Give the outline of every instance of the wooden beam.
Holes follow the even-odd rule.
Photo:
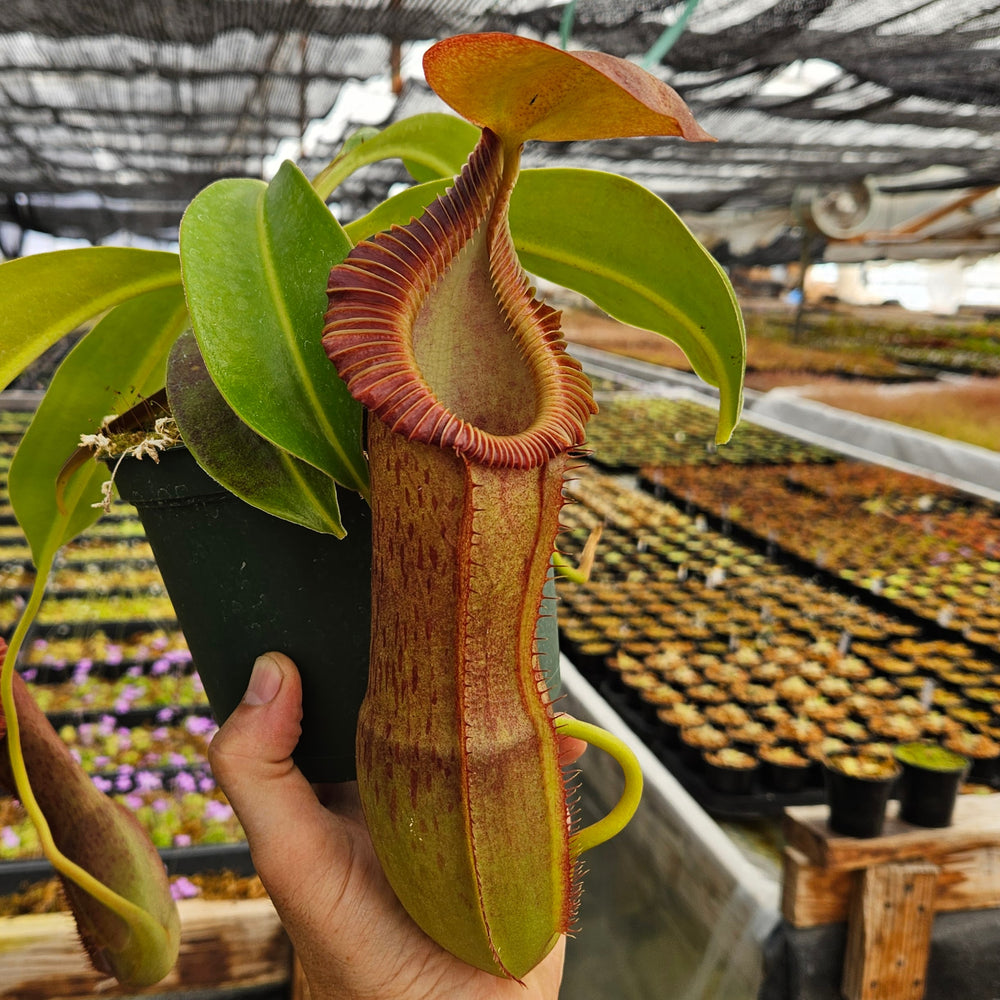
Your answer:
[[[924,992],[934,910],[933,901],[937,877],[937,866],[916,862],[875,866],[855,875],[856,884],[851,906],[842,988],[845,1000],[921,1000]]]
[[[786,846],[783,853],[782,913],[786,921],[798,928],[804,928],[847,920],[851,892],[854,884],[854,872],[826,869],[812,863],[802,852],[793,847]]]
[[[800,851],[793,847],[786,847],[783,853],[782,911],[784,917],[793,927],[802,928],[844,921],[848,918],[854,871],[842,869],[827,869],[814,864]],[[995,908],[1000,907],[1000,847],[952,853],[930,859],[939,869],[934,906],[936,912],[947,912]]]
[[[144,991],[129,990],[93,970],[80,943],[72,918],[65,913],[0,918],[0,1000],[106,1000],[118,997],[152,996],[222,987],[281,986],[289,982],[292,956],[288,940],[270,900],[206,901],[194,899],[179,902],[182,930],[180,955],[175,967],[161,983]]]
[[[959,795],[951,827],[935,829],[923,828],[906,824],[897,817],[898,803],[890,802],[882,835],[876,838],[860,839],[831,833],[827,823],[828,807],[824,805],[789,807],[785,813],[784,830],[786,842],[800,851],[813,863],[829,869],[854,870],[889,862],[925,858],[935,860],[949,854],[1000,848],[1000,795]]]

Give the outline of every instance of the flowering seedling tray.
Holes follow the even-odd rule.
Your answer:
[[[181,787],[185,791],[192,791],[202,782],[207,779],[211,780],[211,771],[207,761],[193,761],[183,766],[173,766],[169,765],[137,768],[129,770],[121,768],[111,771],[94,773],[90,777],[98,786],[109,793],[126,794],[143,791],[142,778],[151,778],[158,782],[158,787],[165,788]]]
[[[240,876],[250,876],[256,873],[246,842],[197,845],[183,848],[165,848],[158,851],[170,876],[189,876],[214,872],[229,871]],[[54,877],[55,873],[50,863],[44,858],[7,861],[0,863],[0,897],[23,891],[28,885]]]
[[[123,660],[119,662],[95,661],[87,672],[87,676],[101,680],[114,681],[126,676],[135,671],[140,676],[166,676],[156,665],[162,659],[158,657],[153,659],[137,660]],[[26,678],[33,685],[55,685],[70,682],[80,685],[80,680],[75,673],[72,663],[63,666],[43,664],[36,667],[21,668],[23,673],[30,673]],[[192,661],[171,663],[169,674],[174,676],[181,675],[190,675],[196,669]]]
[[[32,636],[38,638],[51,638],[85,637],[98,629],[113,640],[121,640],[136,633],[176,628],[176,619],[134,619],[119,621],[110,620],[106,621],[55,622],[51,623],[37,622],[32,625]],[[13,626],[0,629],[0,636],[8,639],[13,630]]]
[[[193,716],[207,719],[212,718],[212,711],[208,705],[192,706],[179,706],[175,704],[163,704],[159,705],[131,708],[124,711],[93,709],[84,709],[51,713],[47,716],[54,728],[58,729],[65,725],[77,726],[89,723],[99,723],[110,718],[115,726],[132,728],[154,723],[176,725],[183,724],[186,719]]]

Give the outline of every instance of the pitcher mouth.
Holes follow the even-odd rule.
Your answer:
[[[578,362],[567,354],[559,325],[560,313],[536,299],[515,254],[505,219],[512,171],[499,138],[487,129],[454,186],[419,218],[360,244],[331,273],[323,345],[352,394],[395,432],[409,440],[449,448],[473,462],[499,467],[531,468],[584,443],[586,421],[595,410],[590,385]],[[486,295],[469,295],[467,285],[474,281]],[[427,344],[433,326],[435,341]]]

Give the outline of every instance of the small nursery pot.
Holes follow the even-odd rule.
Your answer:
[[[901,768],[899,763],[892,759],[880,761],[882,773],[848,773],[860,758],[854,752],[849,751],[828,756],[825,761],[824,773],[830,808],[829,825],[834,832],[858,838],[879,837],[883,828],[887,803]]]
[[[310,781],[343,781],[355,778],[354,749],[357,714],[367,686],[370,620],[371,518],[369,506],[357,493],[342,489],[338,495],[347,536],[339,540],[270,515],[240,500],[209,477],[184,447],[163,451],[158,462],[128,458],[119,463],[114,477],[121,498],[136,507],[212,707],[219,721],[226,719],[243,697],[255,657],[269,649],[284,652],[296,662],[303,680],[303,730],[294,758]]]
[[[909,823],[925,827],[948,827],[951,823],[953,810],[959,789],[969,770],[970,760],[958,753],[932,743],[916,741],[899,745],[894,752],[895,758],[903,766],[899,788],[900,818]]]
[[[786,747],[767,747],[760,750],[762,777],[766,786],[779,793],[795,793],[800,791],[807,785],[812,765],[810,761],[798,752]]]
[[[712,789],[723,794],[740,795],[749,795],[754,789],[755,780],[760,764],[754,757],[731,748],[727,748],[720,751],[703,754],[705,780]]]

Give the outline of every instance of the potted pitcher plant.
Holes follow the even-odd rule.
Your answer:
[[[2,689],[10,779],[40,829],[47,854],[69,884],[87,947],[108,970],[133,985],[154,982],[166,973],[177,951],[177,921],[162,876],[140,843],[108,866],[104,837],[65,839],[53,821],[60,800],[84,794],[79,782],[52,782],[58,740],[45,733],[14,666],[57,549],[98,518],[107,467],[73,456],[85,431],[87,449],[141,456],[109,460],[121,482],[139,465],[150,475],[182,446],[214,488],[318,540],[331,537],[326,576],[337,577],[336,539],[346,533],[340,506],[351,496],[366,513],[358,533],[370,546],[370,625],[353,610],[336,628],[362,627],[368,682],[356,733],[357,780],[378,857],[403,905],[430,936],[469,964],[518,979],[540,961],[573,920],[581,852],[617,833],[636,808],[641,781],[634,758],[612,736],[576,720],[557,718],[540,660],[539,618],[556,548],[564,481],[586,446],[586,422],[596,408],[588,380],[565,348],[557,312],[536,297],[525,271],[581,292],[617,319],[669,336],[684,348],[698,374],[720,388],[719,440],[726,440],[739,416],[745,348],[742,320],[726,275],[663,201],[616,174],[569,169],[519,170],[524,143],[654,135],[709,140],[675,92],[631,63],[598,53],[562,51],[526,38],[489,33],[448,39],[430,47],[423,62],[428,83],[460,116],[424,115],[356,136],[312,182],[287,162],[271,181],[221,180],[196,196],[180,224],[180,254],[113,248],[67,250],[0,264],[0,385],[80,323],[98,319],[56,373],[10,469],[10,497],[31,547],[39,578],[4,662]],[[610,815],[583,830],[571,827],[557,743],[561,731],[611,751],[626,772],[625,793]],[[402,157],[417,183],[343,227],[324,204],[341,181],[366,163]],[[94,801],[94,826],[132,831],[131,818]],[[251,665],[230,659],[241,692]],[[169,506],[189,490],[164,487]],[[338,672],[335,650],[320,671]]]

